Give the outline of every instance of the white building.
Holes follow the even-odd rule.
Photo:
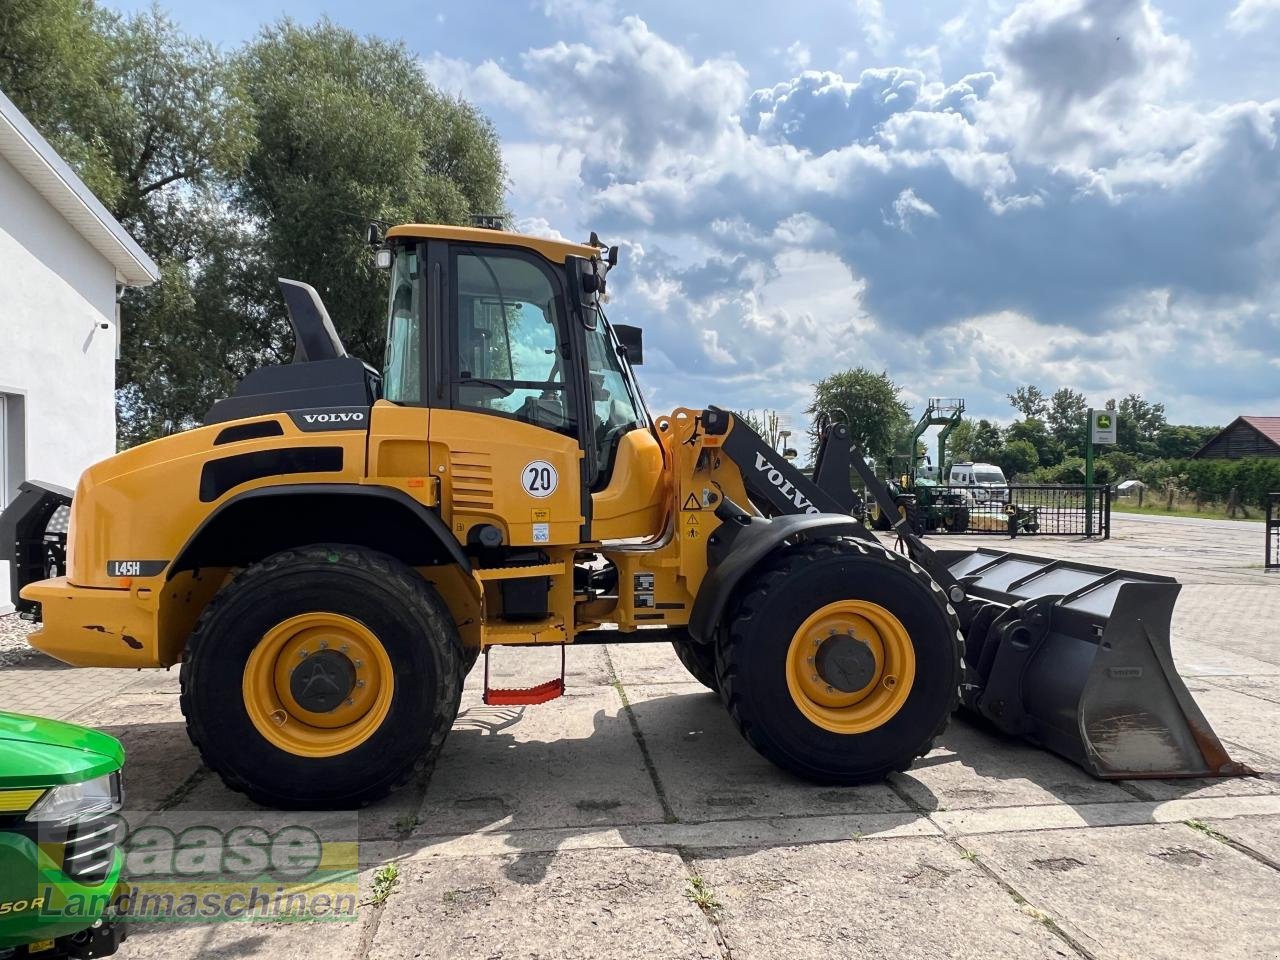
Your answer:
[[[119,338],[117,295],[125,286],[145,286],[159,279],[158,268],[4,94],[0,92],[0,508],[7,504],[24,479],[38,479],[73,488],[84,467],[115,452],[114,380]],[[0,614],[11,610],[7,554],[12,545],[0,544]]]

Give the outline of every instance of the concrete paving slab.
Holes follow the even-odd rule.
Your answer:
[[[886,841],[858,841],[730,854],[719,857],[696,856],[693,864],[721,906],[720,925],[735,960],[791,960],[802,957],[914,960],[935,960],[940,957],[1060,958],[1073,956],[1065,943],[1027,913],[975,864],[966,861],[954,846],[939,838]]]
[[[1280,665],[1256,659],[1209,642],[1190,638],[1178,633],[1175,628],[1171,646],[1176,669],[1183,678],[1199,677],[1280,675]]]
[[[686,895],[688,875],[679,856],[670,850],[627,850],[408,862],[401,865],[400,882],[384,906],[368,955],[371,960],[486,958],[537,958],[541,960],[592,960],[650,958],[698,958],[720,960],[712,926]]]
[[[967,839],[963,842],[1038,909],[1044,911],[1097,956],[1125,960],[1181,960],[1189,956],[1207,960],[1272,960],[1277,954],[1280,930],[1274,905],[1280,901],[1280,873],[1184,825],[1157,825],[1092,831],[1075,830],[986,836]]]
[[[688,671],[679,660],[670,643],[609,644],[608,653],[617,677],[626,686],[672,683],[688,684],[694,682]]]
[[[1262,700],[1269,704],[1280,706],[1280,675],[1270,675],[1252,674],[1243,676],[1212,676],[1203,678],[1207,683]]]
[[[375,842],[361,846],[361,861],[369,863],[398,858],[418,859],[505,855],[515,853],[541,853],[574,850],[637,848],[677,848],[720,849],[776,847],[854,839],[937,836],[942,833],[932,821],[916,813],[865,813],[852,815],[716,821],[697,823],[651,823],[601,828],[568,828],[504,832],[490,831],[451,836],[412,838],[403,842]]]
[[[1227,820],[1211,819],[1203,821],[1210,827],[1270,859],[1273,863],[1280,864],[1280,816],[1262,816],[1258,817],[1244,817]]]
[[[824,787],[803,781],[778,769],[753,750],[736,730],[719,697],[696,682],[629,686],[625,690],[666,794],[676,817],[687,822],[755,817],[830,815],[839,813],[904,811],[910,808],[885,783],[843,788]]]
[[[664,813],[619,697],[612,688],[599,688],[537,707],[485,707],[476,691],[467,691],[459,717],[444,746],[417,818],[416,835],[460,833],[483,829],[527,829],[566,826],[593,826],[663,820]]]
[[[119,960],[170,960],[181,957],[200,958],[204,960],[313,960],[318,957],[359,957],[368,909],[356,921],[275,923],[246,921],[194,924],[172,922],[131,925],[129,936],[118,953]]]
[[[939,739],[936,749],[903,774],[893,774],[890,779],[924,810],[952,810],[1020,805],[1125,801],[1133,797],[1114,784],[1096,780],[1077,767],[1047,751],[1036,748],[1019,739],[1002,735],[957,713]]]
[[[6,711],[62,719],[78,710],[123,691],[138,678],[133,671],[104,668],[74,668],[37,652],[6,666],[0,673],[0,702]]]
[[[948,834],[962,835],[1134,825],[1157,823],[1178,823],[1192,819],[1280,814],[1280,795],[1197,797],[1160,801],[1134,801],[1122,803],[1082,804],[1077,805],[1059,804],[938,812],[930,816],[931,821]]]

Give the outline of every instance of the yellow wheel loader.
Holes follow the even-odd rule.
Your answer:
[[[998,726],[1065,755],[1100,777],[1240,774],[1194,704],[1169,658],[1169,620],[1178,585],[1163,578],[989,551],[932,551],[912,532],[840,423],[827,430],[808,478],[729,412],[712,407],[650,415],[633,372],[643,359],[640,330],[608,322],[600,305],[618,250],[477,228],[403,224],[380,238],[379,263],[389,268],[387,348],[381,372],[346,354],[316,291],[296,281],[280,282],[298,342],[292,363],[256,370],[195,429],[127,450],[86,470],[75,493],[30,482],[0,520],[21,614],[39,625],[31,644],[70,665],[181,669],[181,703],[194,744],[226,783],[264,805],[340,807],[373,801],[434,759],[453,724],[465,673],[497,646],[669,642],[696,678],[718,692],[743,737],[776,765],[814,781],[845,785],[880,779],[925,754],[960,702]],[[907,548],[896,554],[851,516],[851,469],[860,473]],[[488,703],[541,703],[564,692],[562,676],[521,691],[484,687]],[[67,541],[48,530],[51,516],[70,505]]]

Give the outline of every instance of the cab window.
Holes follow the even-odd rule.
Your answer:
[[[391,275],[384,368],[383,394],[386,399],[398,403],[418,403],[422,401],[422,317],[420,300],[421,294],[421,261],[418,246],[401,248],[396,254]]]
[[[565,371],[568,354],[560,305],[551,278],[535,263],[520,254],[469,249],[454,253],[453,403],[456,408],[477,410],[507,416],[560,432],[574,434],[576,424],[568,394]]]

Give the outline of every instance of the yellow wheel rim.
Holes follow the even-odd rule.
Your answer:
[[[819,727],[838,734],[859,734],[878,728],[898,713],[912,689],[916,668],[914,648],[907,630],[892,612],[871,601],[848,599],[828,604],[809,616],[795,633],[788,649],[786,664],[787,684],[792,700],[804,716]],[[823,661],[823,645],[834,642],[846,648],[852,646],[850,638],[859,646],[856,652],[864,668],[858,677],[867,681],[857,689],[847,690],[849,674],[839,674],[847,679],[835,681],[834,667]]]
[[[276,747],[299,757],[327,757],[345,753],[365,742],[383,724],[393,699],[394,679],[390,658],[381,642],[365,625],[340,614],[315,612],[288,618],[267,632],[252,651],[244,669],[242,692],[247,713],[259,733]],[[299,698],[314,707],[318,705],[310,689],[315,685],[325,698],[322,709],[309,709]]]

